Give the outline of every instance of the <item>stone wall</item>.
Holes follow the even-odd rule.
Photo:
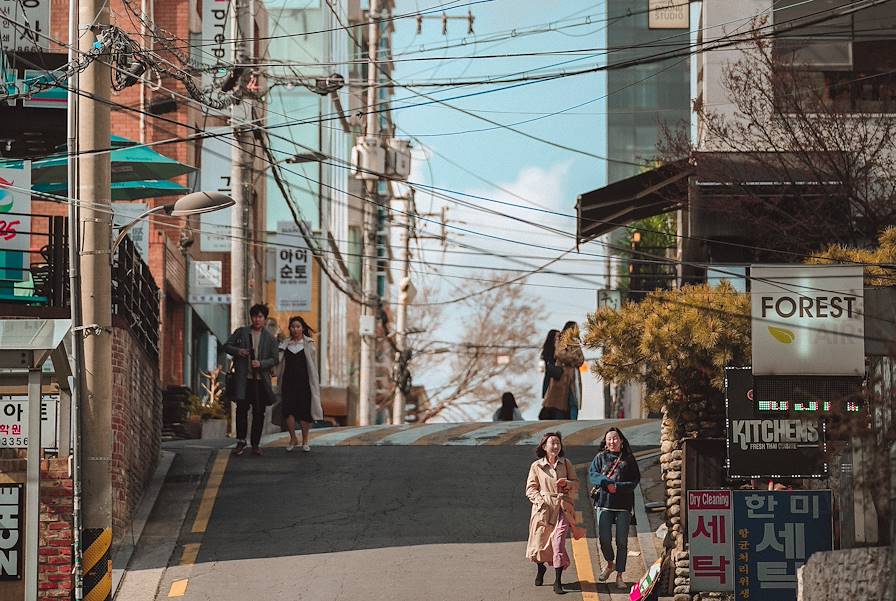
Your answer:
[[[673,593],[676,601],[690,600],[690,587],[688,554],[685,549],[686,535],[682,528],[682,512],[684,439],[724,437],[724,405],[720,398],[697,398],[677,406],[666,406],[662,407],[661,444],[661,462],[662,478],[665,486],[667,535],[664,540],[664,553],[670,560],[668,564],[667,582],[671,583],[667,592]]]
[[[839,601],[849,599],[860,599],[864,601],[895,601],[896,591],[889,591],[890,595],[886,597],[894,568],[894,562],[890,560],[891,554],[896,553],[896,547],[871,547],[815,553],[799,571],[798,601]]]
[[[120,319],[114,318],[113,339],[113,480],[113,535],[116,542],[129,532],[131,516],[153,474],[160,452],[162,416],[161,391],[159,387],[159,369],[157,359],[149,356]]]

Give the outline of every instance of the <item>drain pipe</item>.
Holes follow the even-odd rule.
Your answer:
[[[71,406],[71,454],[69,458],[69,469],[73,482],[73,556],[74,601],[83,601],[82,567],[80,437],[81,371],[83,367],[83,337],[80,329],[82,318],[79,277],[80,271],[80,212],[78,200],[78,168],[79,164],[77,138],[78,124],[77,120],[79,96],[75,92],[79,86],[79,76],[76,69],[69,78],[67,126],[68,172],[68,247],[72,346],[71,369],[73,376],[69,378]],[[78,13],[78,2],[70,1],[69,6],[69,41],[68,60],[71,65],[76,59],[79,40]]]

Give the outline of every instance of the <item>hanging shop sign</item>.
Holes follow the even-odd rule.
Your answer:
[[[795,601],[797,597],[797,571],[813,553],[833,549],[832,494],[830,490],[777,492],[767,491],[733,491],[735,544],[735,598],[740,599],[768,601]]]
[[[50,15],[51,0],[0,0],[0,46],[8,51],[25,52],[38,52],[49,49]]]
[[[689,0],[648,0],[648,29],[690,29],[689,8]]]
[[[752,359],[754,375],[795,375],[864,376],[863,266],[817,265],[813,266],[751,266]]]
[[[205,50],[200,55],[201,63],[222,67],[227,63],[231,56],[233,44],[228,42],[230,38],[231,4],[230,0],[205,0],[202,4],[202,46]],[[204,71],[202,75],[202,87],[208,87],[213,83],[213,79],[220,74],[210,71]]]
[[[29,403],[27,395],[2,395],[0,399],[0,448],[27,448],[29,435],[28,426]],[[41,446],[45,449],[58,449],[58,415],[59,399],[58,395],[43,395],[41,403]]]
[[[22,569],[21,560],[23,548],[23,515],[24,485],[20,483],[10,483],[8,484],[0,484],[0,534],[0,576],[0,580],[20,580],[22,576]]]
[[[825,454],[825,430],[823,421],[818,413],[798,415],[758,413],[753,398],[753,376],[749,368],[726,368],[726,418],[727,458],[726,465],[730,478],[777,477],[796,477],[815,478],[826,477],[828,470]]]
[[[212,135],[203,139],[200,157],[200,190],[215,191],[230,195],[231,189],[231,154],[233,139],[231,135],[222,135],[231,130],[225,128],[215,128],[208,130]],[[200,251],[205,252],[231,252],[231,226],[233,219],[233,212],[229,209],[200,214]]]
[[[218,288],[222,286],[222,261],[192,261],[194,277],[194,285],[198,287],[209,288]]]
[[[312,254],[305,244],[298,227],[294,222],[278,222],[276,253],[276,310],[285,312],[294,311],[310,311],[312,307]]]
[[[691,591],[734,591],[734,555],[732,490],[688,490],[687,495],[687,519],[689,542],[690,581]]]
[[[19,282],[28,280],[29,274],[30,262],[31,200],[31,161],[26,161],[6,162],[0,169],[0,280]]]

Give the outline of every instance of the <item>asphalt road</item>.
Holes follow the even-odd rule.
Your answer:
[[[550,586],[534,587],[534,566],[524,558],[530,505],[522,491],[534,448],[527,446],[459,447],[333,447],[316,447],[311,454],[287,453],[281,448],[269,448],[265,456],[229,457],[205,532],[193,532],[203,497],[201,490],[187,514],[172,560],[159,586],[156,599],[169,599],[172,593],[185,600],[242,601],[260,599],[275,601],[315,600],[416,601],[423,599],[460,601],[556,598]],[[575,464],[589,463],[594,449],[588,447],[569,448],[569,456]],[[563,578],[576,599],[577,577],[574,565]],[[588,529],[593,533],[593,521],[581,495],[580,504]],[[214,480],[214,454],[210,471]]]

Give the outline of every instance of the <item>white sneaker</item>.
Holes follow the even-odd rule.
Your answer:
[[[306,444],[302,446],[302,448],[303,452],[307,452],[306,453],[311,451],[311,447],[307,444]]]
[[[610,562],[602,572],[598,576],[598,580],[602,582],[607,580],[612,572],[614,571],[615,565],[613,562]]]
[[[628,588],[628,586],[624,581],[622,573],[617,573],[616,583],[616,587],[619,589],[623,589],[624,590]]]
[[[289,443],[286,448],[286,452],[292,452],[296,447],[296,445],[292,443]]]

